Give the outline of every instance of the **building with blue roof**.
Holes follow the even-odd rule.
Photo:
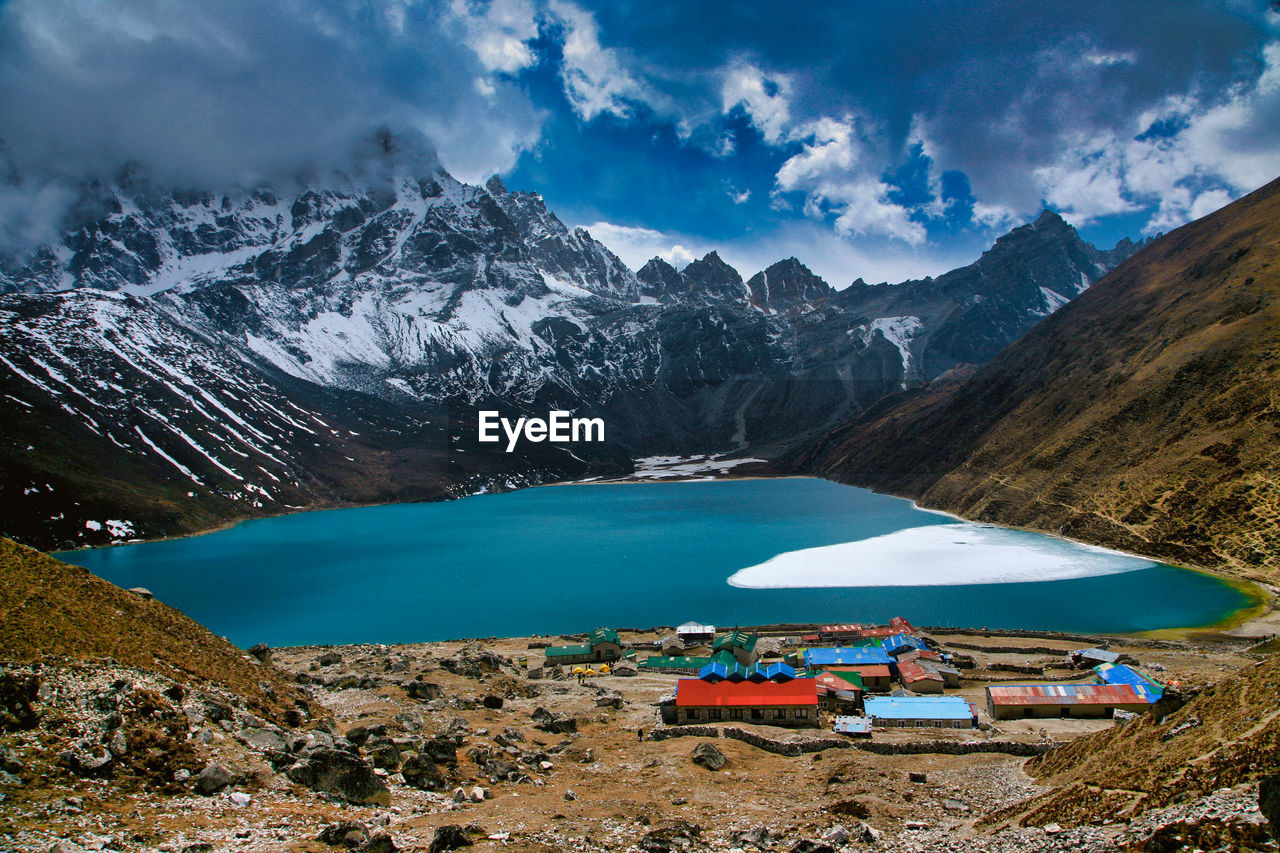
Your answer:
[[[827,667],[885,665],[893,668],[897,662],[883,647],[836,647],[834,648],[814,648],[806,649],[804,655],[804,667],[818,669]]]
[[[1102,684],[1127,684],[1132,686],[1142,695],[1147,698],[1153,703],[1163,695],[1163,685],[1136,669],[1128,665],[1104,663],[1092,668]]]
[[[864,699],[864,713],[876,726],[897,727],[974,728],[977,724],[976,709],[961,696],[869,696]]]
[[[698,675],[699,679],[711,682],[726,681],[735,682],[750,681],[754,683],[770,682],[779,683],[794,680],[797,676],[795,669],[783,663],[762,664],[758,663],[748,666],[730,660],[714,660],[701,668]]]
[[[910,635],[900,633],[885,638],[882,642],[882,649],[893,657],[914,650],[921,651],[926,650],[927,646],[923,640]]]

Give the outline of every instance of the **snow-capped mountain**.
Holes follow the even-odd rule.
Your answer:
[[[956,364],[984,361],[1103,274],[1133,247],[1099,253],[1052,213],[1004,237],[975,264],[933,280],[835,290],[792,257],[746,280],[713,253],[679,271],[656,258],[635,274],[584,230],[570,230],[532,193],[511,193],[495,178],[482,187],[461,184],[436,165],[397,156],[392,139],[382,138],[371,167],[279,188],[221,195],[156,188],[141,171],[83,188],[60,243],[0,263],[0,388],[7,411],[0,454],[0,487],[11,512],[4,532],[35,544],[81,543],[190,530],[222,520],[307,507],[387,500],[424,499],[597,472],[622,473],[635,455],[767,449],[828,427],[904,387],[928,381]],[[542,416],[552,407],[605,418],[608,428],[604,445],[526,445],[512,455],[475,442],[479,408]]]

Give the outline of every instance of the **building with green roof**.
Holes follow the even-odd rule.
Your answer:
[[[614,661],[621,658],[623,650],[618,634],[615,630],[607,627],[600,627],[589,632],[587,643],[561,646],[548,646],[544,650],[547,665],[566,665]]]
[[[713,645],[713,652],[728,652],[732,654],[737,662],[745,666],[750,666],[759,660],[759,655],[756,650],[758,637],[743,631],[736,630],[717,639]]]

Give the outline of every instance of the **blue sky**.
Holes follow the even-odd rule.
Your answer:
[[[1100,246],[1167,230],[1210,211],[1280,175],[1280,14],[1263,3],[980,2],[810,3],[527,0],[251,0],[200,3],[171,0],[13,0],[0,6],[0,137],[23,182],[74,179],[136,159],[175,179],[212,185],[251,182],[304,164],[337,165],[379,124],[428,140],[451,173],[471,182],[499,173],[511,189],[539,191],[568,224],[585,226],[635,267],[656,253],[679,263],[716,248],[745,275],[794,254],[840,288],[859,276],[875,281],[936,274],[972,260],[1000,234],[1051,206]]]

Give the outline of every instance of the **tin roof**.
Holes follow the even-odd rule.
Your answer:
[[[825,671],[836,673],[848,672],[849,673],[856,673],[863,679],[875,678],[880,677],[887,678],[891,676],[891,672],[888,665],[880,664],[868,664],[866,665],[853,665],[830,667],[825,667]]]
[[[796,678],[796,672],[792,667],[782,663],[775,663],[766,665],[758,663],[748,666],[740,664],[735,661],[723,661],[711,660],[699,670],[698,677],[703,680],[714,681],[728,680],[738,682],[746,680],[758,683],[766,681],[788,681]]]
[[[890,619],[889,626],[907,633],[914,633],[914,626],[904,617],[897,616]]]
[[[758,684],[748,681],[737,683],[722,681],[714,683],[698,679],[682,679],[677,682],[677,694],[676,703],[678,707],[695,706],[757,707],[772,706],[817,705],[817,692],[815,679],[801,678],[783,682],[763,682]]]
[[[1138,689],[1140,693],[1153,696],[1152,702],[1163,694],[1163,685],[1136,669],[1127,665],[1103,663],[1092,668],[1105,684],[1128,684]]]
[[[700,669],[711,662],[711,658],[703,657],[671,656],[650,656],[640,665],[649,668],[672,668],[696,670]]]
[[[865,717],[843,716],[837,716],[834,723],[833,730],[838,733],[861,734],[865,734],[871,732],[871,720]]]
[[[675,629],[677,634],[683,633],[706,634],[715,634],[715,626],[702,624],[693,622],[686,622]]]
[[[887,637],[901,632],[895,627],[886,627],[877,626],[875,627],[862,628],[861,636],[865,638],[880,637]]]
[[[1090,659],[1113,663],[1119,659],[1120,654],[1099,648],[1091,648],[1078,650],[1074,654]]]
[[[606,627],[599,627],[590,632],[588,636],[588,643],[591,647],[604,642],[610,642],[614,644],[621,645],[617,632],[613,629]]]
[[[741,631],[734,631],[715,640],[713,647],[714,650],[729,649],[736,647],[742,648],[748,652],[753,651],[758,640],[757,636]]]
[[[892,719],[967,720],[971,720],[974,715],[974,710],[968,701],[959,696],[885,697],[870,696],[864,700],[865,715],[872,718]]]
[[[1145,697],[1130,684],[1073,684],[1024,684],[991,686],[985,689],[994,705],[1104,705],[1111,706],[1128,704],[1151,703],[1154,699]]]
[[[591,655],[591,646],[586,644],[576,644],[578,645],[555,646],[548,646],[543,650],[545,657],[549,658],[588,655]]]
[[[894,661],[884,649],[876,647],[837,647],[835,648],[817,648],[807,649],[804,656],[806,666],[858,665],[877,664],[889,665]]]
[[[860,675],[856,673],[840,673],[824,671],[815,676],[818,687],[822,689],[843,691],[864,690]]]
[[[924,660],[936,662],[942,662],[943,658],[940,654],[932,650],[926,649],[913,649],[898,656],[899,663],[907,661]]]
[[[943,680],[941,674],[936,671],[927,669],[916,663],[910,662],[906,662],[899,665],[899,671],[903,681],[907,683],[915,682],[924,680],[939,681]]]
[[[823,633],[858,633],[864,627],[860,624],[845,623],[847,624],[835,624],[822,626],[819,630]]]
[[[882,645],[885,650],[891,654],[896,650],[903,649],[916,649],[918,650],[927,648],[926,644],[921,640],[909,635],[899,633],[886,637],[883,641]]]

